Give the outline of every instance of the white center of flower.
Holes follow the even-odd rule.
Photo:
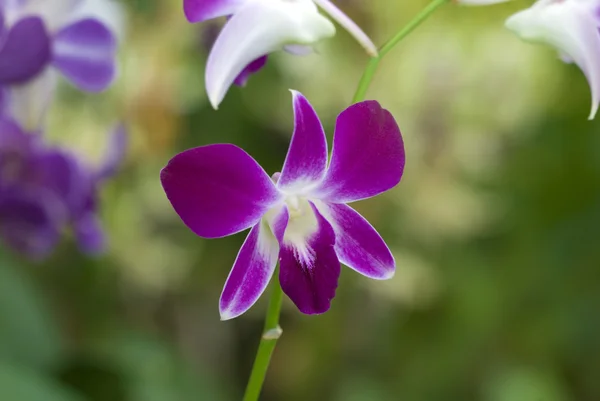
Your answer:
[[[294,195],[291,195],[285,198],[285,203],[287,207],[289,216],[288,224],[284,233],[284,242],[297,246],[302,243],[302,244],[316,232],[318,228],[318,222],[314,212],[309,202],[306,198]]]
[[[271,224],[276,224],[276,220],[281,217],[282,209],[283,206],[287,209],[288,219],[283,236],[283,244],[292,248],[296,258],[301,264],[307,268],[311,268],[314,262],[315,256],[315,252],[310,245],[310,240],[317,231],[319,226],[317,217],[308,198],[299,193],[284,193],[283,205],[279,204],[264,215]],[[279,176],[279,172],[273,175],[273,181],[277,183]]]
[[[312,206],[306,198],[294,195],[290,195],[284,200],[288,210],[288,223],[284,233],[283,240],[284,244],[292,247],[295,257],[305,268],[309,269],[313,266],[316,255],[310,244],[310,240],[318,229],[318,221]]]

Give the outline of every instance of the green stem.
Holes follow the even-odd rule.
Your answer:
[[[272,285],[270,298],[263,333],[247,387],[244,396],[243,401],[257,401],[259,397],[269,364],[273,352],[277,341],[281,335],[282,331],[279,325],[279,316],[281,308],[283,293],[276,275]],[[434,12],[440,6],[451,0],[434,0],[400,31],[380,48],[378,56],[370,58],[370,59],[360,81],[355,95],[352,102],[355,103],[363,100],[377,69],[379,63],[388,52],[398,43],[408,35]]]
[[[247,387],[244,396],[243,401],[257,401],[259,397],[272,354],[278,339],[282,335],[282,330],[279,325],[279,318],[283,297],[283,293],[276,273],[273,279],[271,293],[263,333]]]
[[[402,29],[382,46],[379,50],[378,56],[371,58],[362,76],[355,94],[352,103],[356,103],[363,100],[374,76],[380,61],[382,60],[384,56],[423,22],[441,6],[450,1],[451,0],[434,0],[420,12]]]

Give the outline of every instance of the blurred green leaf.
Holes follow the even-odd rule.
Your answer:
[[[518,368],[506,371],[495,376],[491,381],[487,389],[488,394],[486,400],[491,401],[513,401],[517,400],[546,401],[569,401],[571,399],[565,391],[563,384],[557,378],[533,369]]]
[[[140,333],[129,333],[111,337],[105,337],[97,349],[100,355],[113,363],[117,369],[129,380],[128,387],[129,401],[189,401],[206,400],[217,401],[225,399],[215,383],[215,378],[209,376],[205,369],[193,369],[183,358],[179,357],[169,345]]]
[[[34,285],[19,267],[12,264],[5,254],[0,264],[0,359],[4,361],[12,361],[17,364],[38,368],[45,367],[55,364],[61,356],[62,350],[62,343],[58,328],[44,302]]]
[[[28,369],[11,365],[0,363],[0,400],[13,401],[82,401],[83,399],[57,383],[40,374]]]

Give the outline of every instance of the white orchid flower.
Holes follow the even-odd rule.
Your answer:
[[[243,84],[249,73],[255,72],[264,65],[265,57],[270,53],[280,50],[285,50],[294,54],[307,54],[314,44],[335,34],[335,28],[332,22],[319,12],[319,7],[334,20],[346,29],[367,51],[370,55],[377,55],[377,49],[371,40],[352,20],[328,0],[184,0],[184,10],[189,22],[200,22],[223,16],[231,16],[214,44],[209,56],[206,69],[206,88],[211,105],[216,109],[233,83]]]
[[[515,14],[506,21],[506,27],[527,41],[547,44],[557,49],[562,60],[566,62],[573,62],[578,65],[587,78],[591,90],[592,104],[589,120],[594,119],[600,104],[600,28],[599,2],[595,0],[540,0],[531,7]]]

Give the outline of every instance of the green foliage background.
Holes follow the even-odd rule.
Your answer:
[[[263,401],[379,401],[598,401],[600,392],[600,123],[586,121],[591,97],[585,79],[577,67],[561,63],[550,48],[523,43],[503,27],[504,18],[531,3],[521,1],[490,7],[471,8],[446,5],[384,60],[369,94],[395,114],[406,140],[407,165],[402,183],[387,194],[355,205],[389,242],[399,265],[395,278],[387,282],[372,282],[345,268],[331,310],[323,316],[304,317],[287,301],[282,316],[283,335],[276,350],[263,393]],[[265,299],[235,321],[219,322],[218,296],[245,234],[217,240],[202,240],[188,231],[169,206],[159,185],[158,172],[171,156],[187,148],[215,142],[233,142],[248,151],[272,174],[281,167],[293,127],[289,87],[303,92],[315,106],[331,138],[336,115],[347,106],[368,58],[343,30],[308,57],[274,54],[265,70],[252,78],[245,89],[233,88],[218,111],[211,110],[204,93],[203,68],[212,24],[190,25],[183,18],[180,1],[126,1],[127,28],[122,37],[121,76],[114,88],[99,96],[82,95],[65,86],[51,112],[49,136],[93,158],[101,154],[111,122],[124,119],[131,132],[131,148],[120,176],[104,189],[102,215],[111,240],[107,255],[87,260],[67,238],[50,260],[32,264],[4,250],[0,265],[0,401],[208,401],[240,400],[261,332]],[[426,1],[342,0],[338,4],[381,44],[423,7]]]

